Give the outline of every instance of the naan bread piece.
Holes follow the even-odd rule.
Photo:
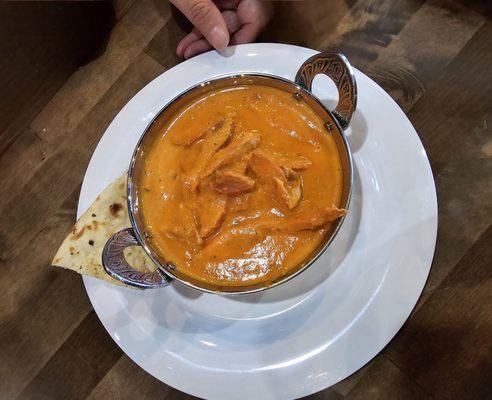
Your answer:
[[[102,265],[102,251],[107,241],[112,235],[120,230],[132,226],[129,219],[126,198],[126,187],[127,173],[112,183],[99,195],[94,202],[75,224],[71,232],[65,239],[52,261],[52,265],[72,270],[81,274],[95,277],[111,283],[126,286],[121,282],[107,274]],[[140,247],[133,246],[125,249],[125,256],[130,265],[143,272],[156,270],[156,266]]]

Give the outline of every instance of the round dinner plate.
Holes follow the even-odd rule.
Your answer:
[[[141,291],[118,287],[90,277],[83,277],[87,292],[97,314],[110,335],[128,356],[146,371],[172,387],[203,398],[224,399],[284,399],[301,397],[324,389],[348,376],[363,366],[387,344],[404,323],[417,301],[429,272],[435,247],[437,228],[437,201],[432,172],[424,149],[415,130],[401,109],[380,87],[361,72],[355,71],[358,88],[358,105],[350,127],[346,132],[354,157],[354,186],[349,213],[336,239],[322,256],[306,271],[285,284],[257,294],[230,297],[200,293],[177,283],[158,290]],[[163,73],[134,96],[110,124],[92,156],[82,186],[78,208],[79,216],[86,210],[100,192],[127,169],[135,145],[147,125],[161,108],[180,92],[198,82],[228,73],[263,72],[293,80],[300,65],[316,51],[295,46],[275,44],[250,44],[231,48],[227,57],[211,52],[190,59]],[[313,86],[313,93],[331,107],[336,104],[337,94],[335,86],[324,77],[317,77]]]

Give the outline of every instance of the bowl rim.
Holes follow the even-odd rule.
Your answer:
[[[173,104],[177,101],[184,98],[198,89],[226,79],[253,78],[266,78],[276,80],[295,88],[299,92],[307,96],[325,110],[335,125],[342,142],[347,160],[348,168],[348,180],[347,199],[345,207],[349,211],[352,196],[353,182],[353,161],[350,146],[344,131],[335,115],[310,91],[293,81],[274,74],[252,72],[223,74],[197,83],[187,88],[167,102],[155,115],[145,128],[140,137],[133,151],[128,171],[126,196],[130,222],[135,234],[137,241],[157,267],[160,272],[179,283],[201,292],[222,295],[243,295],[256,293],[279,286],[298,276],[307,269],[328,249],[340,230],[346,216],[339,218],[329,237],[320,249],[303,266],[292,273],[288,273],[277,280],[263,286],[245,290],[241,290],[242,286],[229,286],[235,290],[223,290],[204,287],[186,280],[181,277],[175,275],[169,267],[173,263],[167,262],[165,267],[158,258],[158,254],[147,243],[135,217],[138,206],[138,198],[133,196],[133,185],[135,167],[141,147],[150,129],[163,113]]]

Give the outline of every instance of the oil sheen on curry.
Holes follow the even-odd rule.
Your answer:
[[[327,133],[319,116],[303,102],[298,101],[290,94],[279,89],[258,85],[246,85],[209,93],[183,108],[166,124],[145,158],[140,193],[141,208],[145,229],[150,232],[153,246],[165,259],[171,262],[183,273],[196,279],[217,285],[242,286],[275,281],[303,262],[316,248],[323,239],[331,223],[345,214],[345,210],[338,208],[342,189],[341,162],[334,139]]]

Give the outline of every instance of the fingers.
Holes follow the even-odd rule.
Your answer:
[[[241,23],[238,16],[237,12],[228,10],[221,12],[227,27],[230,34],[233,34],[239,30],[241,26]]]
[[[227,9],[231,9],[235,10],[241,0],[215,0],[215,2],[219,7],[219,8],[223,10]]]
[[[231,44],[239,44],[253,42],[271,18],[273,8],[270,2],[258,0],[171,0],[195,26],[192,32],[183,38],[176,48],[177,55],[186,59],[214,48],[221,50],[227,46],[230,40]],[[229,35],[233,35],[231,41]],[[224,11],[220,13],[219,8]]]
[[[191,33],[186,36],[178,45],[177,51],[177,55],[187,59],[201,53],[212,49],[211,45],[206,46],[206,41],[198,30],[194,29]],[[234,33],[240,29],[240,22],[236,12],[230,11],[223,11],[222,15],[227,26],[228,30],[231,34]]]
[[[193,30],[180,41],[177,47],[176,52],[179,57],[184,57],[184,54],[186,50],[189,46],[190,44],[202,38],[203,38],[203,36],[200,31],[199,32],[197,28],[194,28]]]
[[[193,24],[203,35],[214,48],[221,50],[225,48],[229,42],[229,36],[226,24],[219,10],[211,0],[172,0],[172,2]]]
[[[268,2],[256,0],[242,0],[239,4],[237,11],[239,18],[243,25],[239,31],[235,34],[231,40],[231,44],[240,44],[253,42],[268,23],[273,13],[273,8],[271,2]]]
[[[214,49],[211,45],[206,39],[202,38],[202,39],[197,40],[190,44],[185,50],[182,56],[186,59],[190,58],[196,55]]]
[[[231,40],[231,45],[235,45],[239,44],[250,43],[254,41],[260,33],[260,29],[258,25],[251,23],[242,26],[240,30],[234,34]]]

